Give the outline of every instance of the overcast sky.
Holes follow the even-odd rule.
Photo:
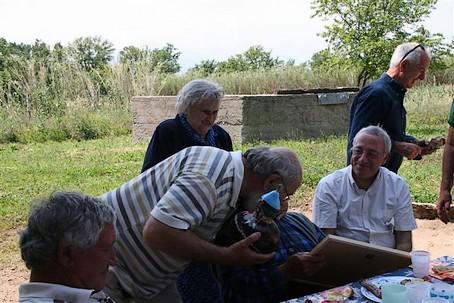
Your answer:
[[[117,51],[128,45],[153,48],[163,47],[167,42],[173,44],[182,54],[179,61],[185,70],[204,59],[224,60],[235,54],[244,52],[250,45],[262,45],[267,50],[271,50],[273,55],[285,60],[292,58],[298,63],[306,61],[316,52],[325,48],[324,40],[316,35],[323,30],[323,21],[318,18],[311,18],[310,0],[136,0],[121,1],[114,0],[0,0],[0,36],[10,41],[28,43],[33,43],[35,39],[40,39],[50,45],[60,41],[65,45],[79,37],[99,36],[112,42]],[[438,0],[437,7],[425,23],[431,33],[440,32],[451,41],[454,35],[454,0]]]

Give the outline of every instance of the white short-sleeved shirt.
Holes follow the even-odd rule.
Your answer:
[[[107,297],[101,292],[96,292],[92,289],[87,289],[73,288],[68,286],[57,284],[33,282],[31,283],[25,283],[19,286],[19,303],[52,303],[59,302],[82,303],[100,303],[99,299]]]
[[[117,231],[117,240],[115,246],[118,262],[112,269],[122,287],[128,292],[140,298],[151,298],[157,294],[175,280],[189,262],[150,248],[144,244],[142,233],[144,225],[150,216],[171,227],[179,229],[189,229],[203,239],[212,240],[226,219],[235,209],[244,173],[241,152],[228,152],[214,147],[197,146],[187,148],[164,160],[118,188],[100,197],[113,207],[117,215],[116,227]]]
[[[417,228],[413,212],[408,186],[403,178],[385,168],[381,167],[375,180],[367,190],[359,189],[352,176],[352,169],[350,164],[348,167],[339,170],[321,179],[316,189],[313,201],[313,222],[321,228],[336,228],[337,235],[378,245],[395,248],[395,239],[393,231],[410,231]]]

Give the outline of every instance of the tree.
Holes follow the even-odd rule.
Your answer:
[[[45,43],[40,40],[35,40],[35,43],[31,46],[30,53],[30,57],[40,60],[45,60],[49,58],[51,54],[51,51],[49,46]]]
[[[101,69],[107,66],[112,57],[114,51],[113,44],[107,40],[103,40],[98,36],[94,37],[77,38],[69,47],[69,51],[73,59],[85,70],[90,71],[96,69]]]
[[[218,63],[214,60],[203,60],[198,64],[196,64],[193,68],[189,69],[189,72],[201,73],[200,74],[205,77],[211,74],[215,73],[218,68],[219,63]]]
[[[227,59],[227,61],[223,61],[219,63],[217,68],[219,72],[227,72],[250,71],[266,70],[270,69],[283,66],[284,62],[277,57],[271,57],[271,51],[267,52],[262,46],[258,45],[256,46],[252,46],[243,53],[235,55]]]
[[[422,43],[430,42],[432,38],[420,23],[432,10],[437,0],[316,0],[312,0],[312,7],[315,11],[314,15],[330,21],[321,35],[328,42],[330,50],[336,55],[331,58],[344,58],[344,61],[360,69],[357,79],[357,85],[364,85],[371,77],[376,77],[386,69],[389,63],[392,53],[396,46],[405,41],[416,38],[413,34],[417,32],[425,32],[425,36],[418,36],[421,40],[413,40]],[[432,56],[437,57],[436,49]]]
[[[137,47],[133,46],[125,46],[120,52],[120,61],[121,63],[134,62],[146,60],[150,52],[146,49],[141,49]]]
[[[165,47],[161,48],[157,48],[152,50],[149,55],[149,59],[153,70],[156,70],[163,73],[167,73],[171,74],[180,71],[181,67],[178,62],[179,57],[181,54],[181,52],[178,52],[176,48],[171,44],[167,43]]]
[[[120,62],[124,64],[126,63],[130,64],[131,67],[135,65],[145,65],[151,71],[157,71],[163,73],[169,74],[176,73],[180,71],[181,67],[178,62],[179,56],[182,54],[171,44],[167,43],[163,48],[157,48],[150,51],[148,48],[143,49],[133,46],[128,46],[124,48],[120,53]]]

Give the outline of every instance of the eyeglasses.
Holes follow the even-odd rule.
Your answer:
[[[405,54],[401,59],[399,62],[399,64],[410,54],[418,48],[420,47],[423,51],[425,51],[425,47],[423,45],[419,44],[417,45],[411,49],[406,53]]]
[[[352,150],[352,156],[357,157],[364,155],[369,159],[375,160],[380,158],[380,157],[384,154],[374,150],[364,150],[361,148],[357,147],[353,147]]]
[[[283,188],[285,195],[283,201],[289,201],[291,199],[292,195],[293,194],[289,194],[286,184],[282,175],[278,172],[275,173],[278,174],[281,180],[281,184],[282,183],[278,190],[280,193]]]

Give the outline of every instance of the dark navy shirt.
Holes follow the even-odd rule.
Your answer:
[[[218,275],[224,298],[224,302],[235,303],[259,303],[280,301],[279,299],[284,293],[286,286],[283,278],[279,270],[279,266],[287,261],[290,256],[299,252],[310,252],[325,236],[323,232],[305,216],[299,213],[289,212],[281,219],[276,221],[280,232],[280,240],[279,245],[273,260],[265,263],[248,267],[242,266],[218,266]]]
[[[358,93],[353,102],[350,113],[350,124],[348,133],[347,164],[351,163],[351,149],[353,139],[360,129],[372,125],[379,125],[387,132],[392,141],[409,142],[415,142],[414,138],[406,135],[406,111],[403,104],[406,89],[396,82],[388,75],[385,72],[380,78],[366,86]],[[388,162],[383,166],[396,173],[401,165],[403,157],[392,149]]]
[[[192,136],[186,130],[179,119],[176,116],[175,118],[166,120],[160,123],[153,134],[146,151],[141,172],[143,172],[165,159],[187,147],[196,146],[208,145],[201,142],[196,142]],[[233,147],[231,139],[228,133],[216,123],[212,128],[215,134],[215,144],[214,146],[227,151],[232,151]]]

